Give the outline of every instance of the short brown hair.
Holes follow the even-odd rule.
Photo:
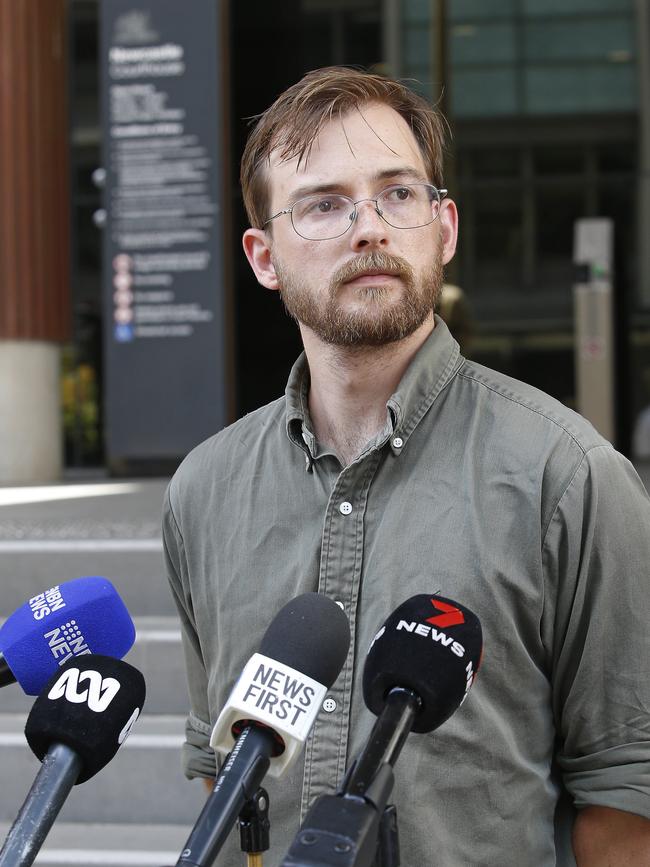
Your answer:
[[[369,102],[379,102],[392,108],[406,120],[419,145],[430,181],[437,187],[443,186],[442,169],[446,125],[443,116],[424,99],[396,80],[352,68],[336,66],[311,71],[287,90],[259,117],[246,145],[241,162],[241,183],[244,202],[251,226],[261,228],[269,216],[269,191],[264,169],[269,165],[271,152],[277,149],[282,160],[298,158],[299,164],[308,157],[314,141],[325,123]]]

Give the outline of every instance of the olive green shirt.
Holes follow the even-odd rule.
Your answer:
[[[304,355],[295,363],[284,398],[248,415],[196,448],[184,461],[169,486],[163,519],[166,566],[182,622],[191,702],[184,759],[187,776],[214,776],[215,761],[209,734],[235,680],[279,608],[298,593],[317,590],[340,602],[350,619],[351,653],[312,731],[304,756],[281,780],[268,780],[272,825],[268,865],[280,864],[307,808],[319,794],[336,788],[350,759],[362,748],[375,719],[362,702],[361,679],[365,653],[378,626],[397,605],[416,593],[440,593],[469,607],[481,618],[484,636],[484,662],[467,701],[443,726],[429,734],[410,734],[396,766],[392,800],[397,806],[403,865],[541,867],[573,865],[570,834],[574,807],[601,804],[650,817],[650,501],[632,466],[582,418],[536,389],[463,359],[441,319],[417,355],[387,405],[385,428],[346,468],[314,438],[308,413],[309,370]],[[242,865],[238,834],[234,831],[219,864]]]

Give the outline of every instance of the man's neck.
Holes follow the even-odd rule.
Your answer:
[[[309,329],[300,327],[310,370],[309,409],[316,437],[321,445],[333,449],[344,467],[352,462],[363,450],[367,443],[382,430],[386,422],[386,403],[397,387],[412,359],[432,331],[434,324],[432,316],[411,335],[403,340],[380,347],[342,347],[325,344]]]

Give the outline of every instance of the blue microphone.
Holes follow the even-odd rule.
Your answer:
[[[90,576],[67,581],[31,598],[13,613],[0,628],[0,687],[17,681],[27,695],[38,695],[55,672],[71,658],[93,653],[120,659],[129,651],[135,641],[135,627],[126,607],[111,582],[102,577]]]

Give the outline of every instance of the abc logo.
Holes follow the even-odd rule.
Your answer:
[[[87,704],[90,710],[100,714],[106,710],[120,689],[120,683],[113,677],[102,678],[98,671],[90,670],[81,671],[77,668],[73,667],[66,670],[58,679],[48,693],[48,698],[52,700],[63,698],[72,703],[79,704]]]

